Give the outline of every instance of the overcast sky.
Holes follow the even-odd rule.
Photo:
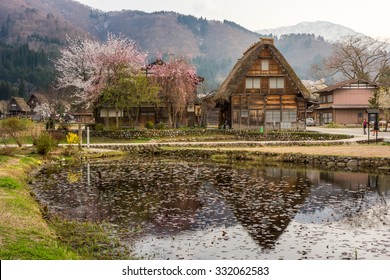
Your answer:
[[[138,10],[147,12],[162,11],[173,11],[187,15],[193,15],[197,17],[205,17],[210,20],[214,19],[219,20],[228,20],[233,21],[251,30],[255,30],[285,26],[294,25],[304,21],[328,21],[346,26],[364,34],[376,37],[378,36],[390,38],[390,0],[372,0],[368,1],[356,0],[238,0],[233,1],[231,0],[75,0],[90,6],[105,11],[116,11],[124,9],[129,10]]]

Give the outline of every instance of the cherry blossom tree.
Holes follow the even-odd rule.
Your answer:
[[[141,72],[130,77],[128,75],[124,75],[116,81],[116,83],[103,89],[100,101],[102,104],[107,105],[115,109],[116,115],[116,127],[119,128],[119,111],[126,110],[128,114],[130,125],[138,124],[140,110],[141,104],[158,104],[158,95],[160,88],[154,84],[154,80],[150,80]],[[135,121],[133,119],[132,108],[136,108]]]
[[[34,108],[33,112],[42,117],[43,120],[45,120],[49,118],[54,112],[53,110],[48,103],[41,103],[43,104],[39,104]]]
[[[182,57],[172,57],[165,63],[156,64],[152,67],[151,71],[156,82],[160,88],[160,97],[162,102],[167,106],[168,114],[168,122],[171,127],[176,127],[178,117],[182,116],[185,111],[187,104],[195,99],[196,93],[195,93],[197,85],[199,82],[195,67],[188,62]]]
[[[146,53],[139,51],[136,45],[133,41],[122,36],[117,36],[112,34],[108,34],[107,42],[100,43],[87,38],[83,39],[75,39],[67,38],[68,45],[60,51],[61,57],[55,61],[55,68],[58,73],[57,80],[58,88],[68,88],[70,87],[75,89],[74,94],[76,104],[84,104],[85,108],[92,106],[98,99],[103,89],[116,83],[124,73],[131,75],[136,73],[145,63],[146,59]]]

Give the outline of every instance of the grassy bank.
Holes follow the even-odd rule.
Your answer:
[[[1,157],[0,181],[0,259],[78,259],[79,257],[69,247],[59,243],[56,235],[44,219],[39,205],[30,193],[27,183],[29,179],[27,174],[31,174],[41,163],[40,157],[36,156],[19,155],[10,157]]]
[[[70,221],[65,221],[55,217],[44,219],[45,211],[34,198],[28,184],[35,171],[39,169],[44,160],[41,156],[32,153],[27,149],[20,149],[15,156],[0,156],[0,259],[25,259],[29,260],[42,259],[66,260],[79,259],[122,259],[129,258],[129,252],[121,246],[118,239],[112,233],[110,225]],[[93,157],[91,152],[88,157]],[[119,155],[116,151],[113,155]]]

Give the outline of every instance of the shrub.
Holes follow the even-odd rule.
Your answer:
[[[65,137],[62,131],[52,130],[54,131],[51,131],[49,132],[53,139],[54,139],[58,142],[59,142],[65,138]]]
[[[80,141],[80,139],[78,135],[74,133],[70,132],[68,132],[67,136],[66,134],[67,143],[70,144],[78,144]]]
[[[104,125],[100,123],[99,123],[95,124],[94,130],[95,129],[97,131],[103,131],[104,129]]]
[[[344,127],[333,122],[330,123],[325,126],[328,128],[337,128]]]
[[[148,129],[153,129],[154,127],[154,123],[152,121],[148,121],[145,123],[145,127]]]
[[[164,123],[158,123],[155,127],[156,129],[161,130],[166,128],[166,124]]]
[[[45,132],[43,132],[37,137],[34,144],[38,154],[45,155],[46,155],[56,147],[58,143],[57,142],[49,133]]]
[[[11,117],[6,119],[1,122],[1,128],[2,126],[1,132],[2,134],[7,135],[15,141],[19,147],[22,147],[22,137],[28,132],[28,128],[32,125],[32,122],[26,119],[19,119],[15,117]]]
[[[57,129],[60,130],[69,131],[71,127],[71,124],[70,123],[66,123],[62,122],[63,123],[60,123]]]
[[[14,147],[5,146],[0,148],[0,155],[3,156],[10,156],[15,155],[15,154],[17,150],[15,147]]]
[[[110,125],[108,129],[110,131],[114,132],[119,131],[119,128],[118,127],[114,125]]]

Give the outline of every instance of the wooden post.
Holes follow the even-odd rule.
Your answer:
[[[82,138],[82,128],[81,124],[78,124],[78,130],[79,142],[78,146],[79,150],[81,150]]]
[[[87,147],[89,150],[90,146],[90,129],[91,128],[87,127]]]

